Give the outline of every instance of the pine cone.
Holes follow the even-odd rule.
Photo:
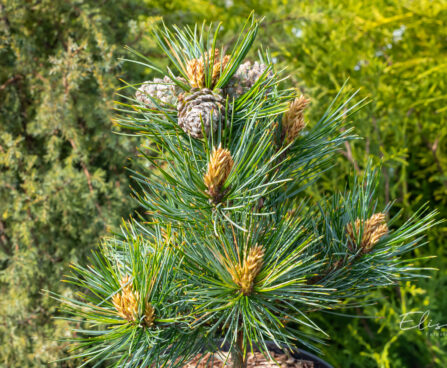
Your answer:
[[[206,135],[209,136],[211,128],[211,121],[213,126],[213,133],[217,131],[217,127],[223,122],[225,114],[225,99],[219,94],[214,92],[209,89],[203,88],[205,89],[191,89],[190,93],[181,94],[177,105],[178,113],[178,124],[186,133],[195,138],[203,138],[202,129],[202,121]]]
[[[176,105],[178,96],[183,90],[179,87],[166,75],[163,79],[158,78],[154,78],[153,81],[147,81],[142,84],[136,93],[136,99],[147,107],[153,109],[157,108],[156,104],[154,103],[153,98],[160,106]]]
[[[236,99],[251,89],[258,79],[264,73],[267,68],[268,67],[264,64],[257,62],[253,64],[249,61],[247,61],[239,66],[239,67],[235,74],[233,75],[224,89],[224,93],[230,97],[230,99]],[[268,75],[270,78],[273,74],[269,71]]]

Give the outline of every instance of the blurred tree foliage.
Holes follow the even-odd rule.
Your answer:
[[[57,289],[65,293],[59,282],[68,266],[68,262],[82,256],[88,247],[96,244],[100,235],[127,213],[129,202],[126,197],[128,186],[124,166],[132,151],[131,142],[111,134],[110,110],[113,93],[116,86],[117,58],[117,44],[122,43],[126,35],[126,23],[120,22],[118,14],[122,9],[118,2],[100,12],[96,7],[80,2],[53,1],[7,1],[1,3],[0,103],[0,243],[1,247],[0,340],[0,359],[6,367],[38,367],[62,355],[62,346],[52,339],[61,337],[66,333],[64,325],[52,320],[56,310],[56,303],[40,293],[44,289]]]
[[[39,367],[64,356],[64,345],[55,341],[66,333],[65,325],[55,319],[57,304],[40,291],[48,289],[69,295],[74,292],[59,283],[69,262],[85,255],[111,227],[115,229],[121,217],[126,217],[133,205],[128,196],[129,182],[124,167],[136,164],[125,159],[136,156],[134,138],[112,135],[112,94],[120,84],[118,78],[137,83],[153,77],[152,71],[121,62],[118,57],[126,55],[125,44],[163,64],[167,62],[158,53],[150,36],[150,28],[163,17],[167,24],[190,24],[203,20],[224,22],[223,37],[231,44],[236,30],[252,10],[265,18],[256,46],[269,47],[280,69],[284,65],[294,77],[286,82],[297,86],[313,100],[308,119],[311,125],[348,77],[351,90],[361,89],[358,98],[369,97],[371,102],[354,116],[355,131],[364,138],[345,147],[344,157],[309,194],[324,195],[326,188],[342,188],[350,172],[363,170],[369,156],[383,160],[383,200],[397,200],[407,218],[419,204],[428,201],[447,216],[446,98],[447,94],[447,0],[365,0],[249,0],[245,1],[165,0],[0,0],[0,360],[7,367]],[[439,227],[431,235],[431,244],[420,250],[421,254],[435,254],[439,257],[428,264],[441,268],[430,281],[402,285],[387,294],[374,294],[371,298],[382,298],[379,304],[354,313],[371,317],[351,320],[332,315],[320,321],[332,336],[325,358],[336,367],[441,367],[447,366],[447,337],[425,331],[403,331],[398,327],[402,312],[430,309],[433,322],[447,323],[446,228]]]

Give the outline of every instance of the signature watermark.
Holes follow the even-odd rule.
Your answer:
[[[439,322],[433,321],[430,317],[430,309],[425,311],[412,311],[401,315],[400,326],[401,330],[416,330],[424,331],[428,334],[436,336],[447,336],[447,323],[444,324]]]

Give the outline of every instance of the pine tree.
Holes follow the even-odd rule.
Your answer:
[[[146,212],[123,224],[121,234],[106,239],[88,266],[76,265],[69,281],[84,290],[78,297],[64,300],[65,311],[76,321],[80,353],[72,355],[94,361],[129,367],[163,366],[180,367],[198,355],[217,351],[226,344],[230,353],[228,364],[236,368],[246,367],[248,353],[256,348],[269,357],[268,340],[282,348],[307,347],[317,350],[325,333],[309,316],[312,311],[326,312],[361,305],[363,296],[378,288],[423,275],[403,255],[424,244],[423,232],[435,223],[435,213],[427,213],[424,207],[401,226],[394,226],[396,218],[389,218],[390,205],[378,208],[377,172],[370,170],[361,178],[354,178],[344,192],[329,194],[317,202],[303,196],[303,191],[333,164],[338,148],[354,137],[347,118],[363,103],[351,104],[352,96],[344,100],[340,93],[317,122],[307,124],[304,112],[310,101],[292,89],[283,88],[284,72],[276,71],[268,53],[259,52],[259,61],[248,63],[245,59],[258,31],[259,23],[251,16],[233,46],[218,45],[218,27],[173,28],[160,27],[153,35],[172,64],[165,71],[140,55],[136,62],[160,73],[160,78],[137,84],[128,84],[127,103],[119,103],[119,124],[152,142],[140,151],[156,171],[131,173],[139,186],[134,193]]]

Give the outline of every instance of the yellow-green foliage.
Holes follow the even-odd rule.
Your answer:
[[[361,96],[370,96],[371,103],[356,116],[354,123],[359,134],[366,139],[353,146],[353,157],[362,169],[369,153],[380,156],[385,160],[384,176],[389,186],[387,196],[398,197],[404,206],[409,208],[421,199],[445,203],[447,186],[445,171],[447,164],[445,153],[445,137],[447,133],[445,109],[447,76],[445,38],[447,34],[447,3],[443,1],[335,1],[315,2],[311,5],[305,3],[296,9],[303,17],[302,21],[286,27],[292,35],[285,41],[277,42],[278,52],[288,64],[294,66],[297,83],[303,84],[308,91],[319,100],[332,96],[347,78],[354,89],[361,89]]]

